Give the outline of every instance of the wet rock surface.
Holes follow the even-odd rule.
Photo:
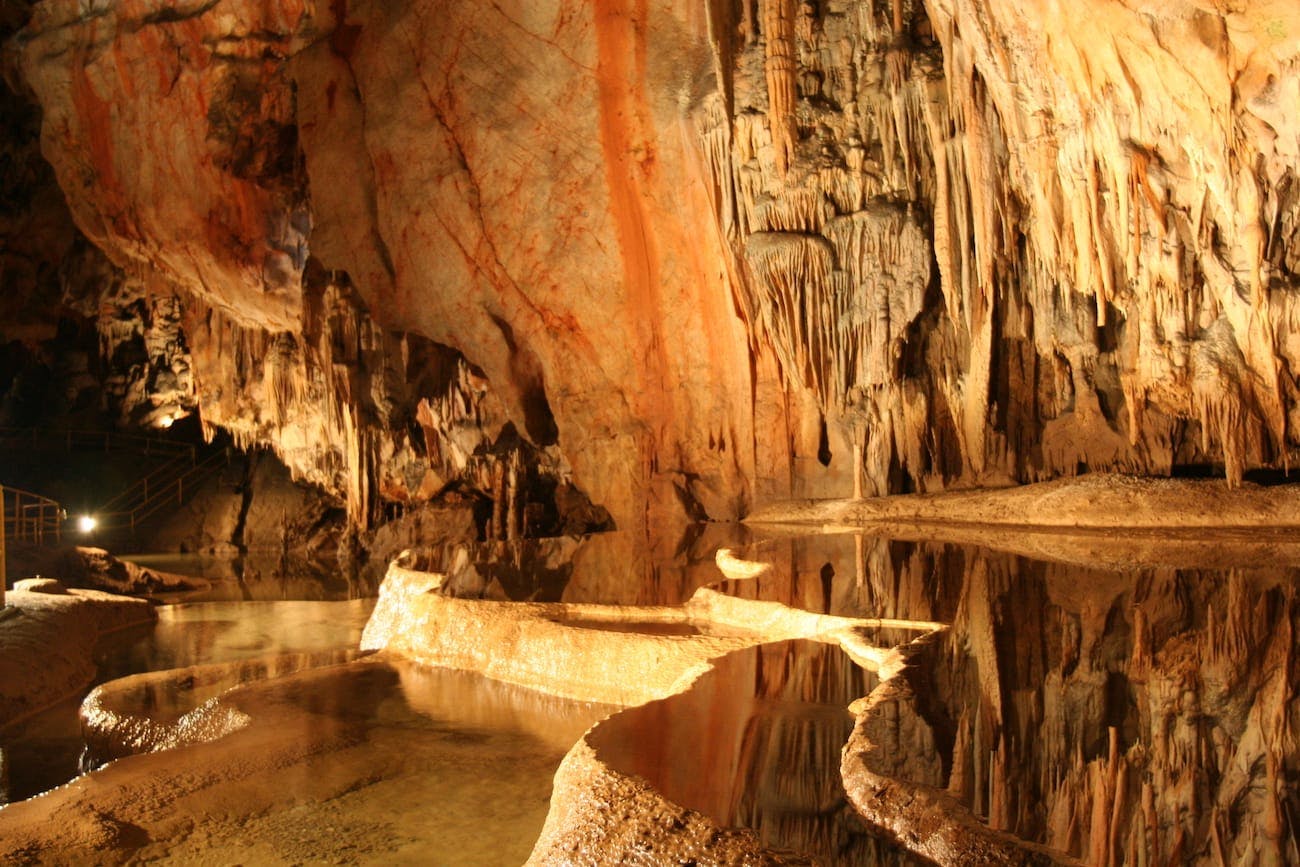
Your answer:
[[[89,684],[95,675],[94,650],[96,643],[102,636],[128,627],[151,622],[155,616],[152,607],[146,601],[89,590],[72,589],[60,594],[42,591],[13,590],[6,593],[6,605],[16,609],[3,619],[0,634],[0,728],[77,692]]]

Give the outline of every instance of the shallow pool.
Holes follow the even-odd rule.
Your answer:
[[[373,598],[339,602],[286,601],[282,602],[201,602],[158,607],[158,622],[105,637],[99,649],[97,684],[136,673],[212,663],[222,663],[280,654],[355,649],[374,602]],[[5,779],[0,788],[0,803],[22,800],[66,782],[80,773],[84,745],[78,713],[84,692],[51,707],[0,734]]]

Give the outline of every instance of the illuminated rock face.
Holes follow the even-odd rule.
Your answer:
[[[966,2],[621,2],[163,4],[146,0],[97,6],[50,0],[12,44],[44,112],[43,143],[80,230],[153,295],[179,297],[196,399],[207,422],[276,448],[296,472],[345,496],[360,519],[382,499],[421,499],[458,477],[500,500],[510,465],[581,489],[623,528],[653,527],[661,515],[732,517],[773,496],[874,493],[1072,474],[1084,466],[1163,474],[1180,465],[1221,464],[1233,480],[1249,467],[1282,465],[1295,442],[1293,267],[1298,267],[1295,101],[1300,14],[1278,3],[1227,14],[1200,4],[1089,4],[1086,14],[1047,4]],[[515,459],[474,462],[473,451],[500,443],[508,425],[520,435]]]
[[[750,329],[773,346],[787,374],[813,391],[826,414],[861,432],[869,491],[890,492],[906,477],[924,488],[959,477],[1027,480],[1104,467],[1159,474],[1178,464],[1219,463],[1237,480],[1244,468],[1278,462],[1294,445],[1293,311],[1295,124],[1278,113],[1293,100],[1300,80],[1285,71],[1297,55],[1295,12],[1276,6],[1223,16],[1194,2],[1148,6],[1105,2],[1067,10],[1052,4],[929,2],[796,4],[791,0],[762,0],[760,16],[719,28],[720,67],[732,77],[703,126],[721,225],[747,274],[739,292]]]
[[[261,11],[128,3],[85,15],[75,3],[41,6],[23,38],[24,68],[45,109],[44,144],[82,229],[120,265],[185,298],[198,399],[205,418],[251,441],[272,442],[301,475],[330,485],[363,512],[388,475],[414,496],[441,486],[402,470],[408,427],[420,399],[457,408],[420,421],[445,452],[443,430],[461,425],[476,394],[416,393],[406,333],[462,353],[501,410],[482,426],[491,441],[507,419],[542,455],[542,463],[611,510],[621,527],[642,525],[648,501],[723,517],[740,512],[753,471],[750,379],[746,332],[734,314],[721,254],[683,125],[680,84],[711,87],[710,59],[699,22],[670,11],[564,4],[539,10],[415,4],[399,15],[380,3],[350,12],[284,3]],[[331,312],[331,286],[350,287]],[[647,19],[663,41],[645,41]]]

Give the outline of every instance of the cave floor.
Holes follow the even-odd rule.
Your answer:
[[[545,820],[550,779],[568,747],[607,709],[580,703],[565,703],[466,673],[415,665],[396,658],[330,667],[246,687],[227,699],[253,722],[217,742],[130,757],[42,796],[0,810],[0,853],[6,861],[79,864],[166,861],[181,863],[429,863],[431,849],[454,853],[457,864],[522,863]]]

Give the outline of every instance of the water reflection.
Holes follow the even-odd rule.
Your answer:
[[[105,678],[135,673],[289,653],[357,648],[375,599],[328,602],[292,601],[236,602],[198,602],[159,607],[157,624],[130,640],[120,641],[104,656],[100,669]]]
[[[679,605],[688,600],[696,589],[718,581],[715,553],[719,547],[750,546],[757,537],[754,531],[741,524],[711,523],[682,526],[667,539],[653,540],[628,532],[609,532],[580,537],[525,539],[512,542],[449,543],[413,549],[409,567],[446,574],[448,591],[459,597],[520,601],[585,603],[619,605]],[[371,564],[378,568],[371,577],[376,583],[386,564]]]
[[[213,832],[230,835],[221,851],[231,860],[272,847],[283,860],[351,861],[356,853],[368,853],[360,861],[458,865],[523,864],[546,818],[552,776],[565,752],[593,722],[610,712],[609,707],[557,699],[477,675],[392,661],[348,666],[288,682],[288,688],[260,689],[240,698],[236,705],[259,725],[287,736],[300,729],[306,738],[337,725],[335,737],[351,746],[311,758],[268,781],[285,788],[267,815]],[[345,839],[325,830],[342,819],[352,831]],[[169,857],[186,857],[185,848],[168,850]]]
[[[750,545],[758,536],[742,524],[711,523],[682,525],[662,539],[649,539],[635,533],[615,532],[510,541],[440,542],[412,550],[411,567],[449,575],[448,587],[463,598],[550,602],[556,601],[632,605],[667,605],[684,603],[697,588],[717,581],[714,554],[718,547]],[[238,558],[196,554],[127,554],[123,558],[153,570],[206,578],[212,582],[211,589],[175,595],[177,601],[341,600],[375,596],[388,564],[383,558],[368,561],[352,581],[344,576],[336,563],[283,556],[279,551],[252,549]]]
[[[81,697],[75,696],[52,706],[14,726],[0,732],[0,766],[4,767],[0,779],[0,807],[7,803],[27,798],[67,781],[79,773],[79,761],[83,747],[78,714]]]
[[[275,655],[353,649],[359,646],[360,636],[375,600],[366,599],[341,602],[204,602],[159,607],[157,623],[108,635],[97,650],[98,675],[95,684],[132,674]],[[19,801],[66,782],[79,774],[85,745],[78,713],[83,696],[78,694],[0,733],[0,742],[7,779],[7,801]]]
[[[331,601],[375,596],[377,584],[345,577],[335,562],[290,556],[274,550],[253,549],[236,556],[221,556],[192,553],[150,553],[121,555],[123,559],[152,570],[202,578],[212,583],[208,589],[172,594],[159,594],[159,598],[169,601]]]
[[[77,785],[0,811],[0,862],[36,848],[58,861],[69,850],[50,847],[50,840],[85,839],[102,827],[131,829],[113,840],[108,851],[84,852],[84,863],[167,860],[182,863],[207,863],[218,853],[221,863],[334,863],[476,865],[519,864],[526,860],[547,814],[551,780],[565,751],[610,708],[555,699],[471,674],[421,667],[398,660],[375,660],[317,670],[248,687],[227,697],[232,709],[249,717],[249,726],[217,742],[121,760],[98,772],[95,787]],[[66,817],[66,827],[50,828],[50,814]]]
[[[1300,863],[1296,829],[1300,814],[1300,725],[1297,578],[1295,543],[1265,535],[1255,545],[1238,531],[1219,542],[1203,535],[1190,550],[1185,539],[1154,534],[1114,541],[1093,535],[993,534],[991,541],[1013,551],[998,551],[971,544],[850,534],[762,539],[743,555],[774,564],[762,578],[720,584],[726,592],[845,615],[943,621],[952,626],[909,670],[920,716],[930,728],[939,756],[893,756],[893,772],[949,792],[979,821],[1097,863],[1183,863],[1203,859],[1225,863]],[[1020,556],[1028,548],[1049,560]],[[1214,567],[1194,569],[1189,558]]]
[[[847,803],[839,774],[840,754],[854,723],[846,707],[875,684],[836,647],[794,640],[755,647],[725,656],[687,692],[620,713],[598,726],[588,738],[600,759],[620,773],[640,777],[673,803],[701,812],[722,826],[751,828],[767,848],[792,852],[830,864],[913,863],[872,834]]]
[[[908,673],[931,754],[892,754],[889,773],[948,792],[973,819],[1097,863],[1300,863],[1296,831],[1300,815],[1300,719],[1296,543],[1284,538],[1185,539],[1148,533],[1110,541],[1098,535],[989,532],[983,547],[971,530],[903,529],[904,538],[855,533],[807,536],[709,524],[656,547],[616,533],[583,539],[536,540],[424,551],[428,568],[457,572],[467,596],[623,604],[680,604],[702,585],[823,614],[949,622],[949,631],[913,656]],[[730,825],[753,827],[770,846],[812,852],[836,864],[890,857],[846,810],[839,784],[839,755],[852,723],[844,708],[874,686],[836,647],[782,643],[728,656],[690,692],[618,715],[593,735],[601,755],[619,770],[646,778],[666,797]],[[305,649],[304,641],[355,643],[367,611],[361,602],[334,609],[283,608],[262,622],[257,603],[166,608],[151,649],[121,664],[132,670]],[[402,729],[427,730],[434,706],[499,710],[475,697],[440,696],[425,706],[415,690],[397,703],[330,707],[303,698],[297,710],[360,739],[343,764],[365,762],[359,741],[376,737],[352,712],[389,718],[392,756],[399,755]],[[773,567],[756,579],[723,581],[712,559],[720,546]],[[402,775],[385,792],[403,802],[432,797],[429,781]],[[496,804],[488,790],[514,773],[505,761],[484,763],[482,800]],[[471,745],[475,736],[443,734],[442,744]],[[403,818],[423,828],[430,819],[413,811]],[[663,629],[633,622],[619,629]]]

